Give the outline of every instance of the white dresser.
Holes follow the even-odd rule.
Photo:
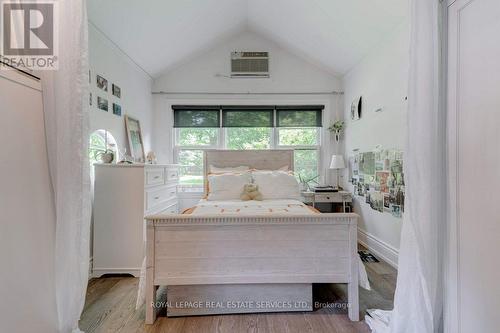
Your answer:
[[[177,165],[150,165],[136,164],[128,165],[106,164],[95,164],[95,171],[93,217],[93,249],[92,276],[97,277],[107,274],[128,273],[138,277],[144,256],[144,243],[143,239],[144,221],[143,216],[153,214],[178,213],[177,188],[179,176]]]

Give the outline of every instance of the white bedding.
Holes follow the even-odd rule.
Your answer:
[[[211,201],[207,200],[201,200],[190,213],[192,215],[277,215],[293,215],[316,214],[318,213],[298,200],[284,199],[277,199],[275,200],[270,200],[256,201],[252,200],[248,201],[236,200]]]

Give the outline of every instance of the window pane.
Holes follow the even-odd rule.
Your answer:
[[[219,110],[174,110],[174,127],[219,127],[220,125],[219,120],[220,114]]]
[[[319,145],[318,138],[318,128],[279,128],[279,145]]]
[[[322,127],[322,110],[290,110],[277,110],[277,127]]]
[[[180,185],[196,185],[203,186],[203,150],[179,150],[178,162],[180,165]]]
[[[319,157],[318,150],[314,149],[315,150],[295,150],[294,155],[294,163],[295,173],[298,177],[299,174],[303,179],[308,180],[312,179],[318,175],[318,169]],[[315,180],[318,181],[317,177]]]
[[[179,133],[177,145],[182,146],[213,146],[217,145],[217,141],[218,133],[219,129],[215,128],[178,128]]]
[[[272,130],[269,128],[226,128],[226,145],[227,149],[270,149],[271,135]]]
[[[233,110],[223,110],[223,127],[273,127],[273,110],[262,111],[250,110],[241,111]]]

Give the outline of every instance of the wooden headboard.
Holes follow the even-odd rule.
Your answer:
[[[289,170],[294,171],[294,150],[206,150],[204,153],[204,183],[205,195],[207,190],[209,167],[211,165],[222,168],[223,167],[230,167],[247,166],[253,169],[272,170],[276,170],[285,166],[288,166]]]

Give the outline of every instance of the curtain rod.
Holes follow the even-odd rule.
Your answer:
[[[344,92],[333,91],[329,92],[173,92],[160,91],[156,92],[152,92],[153,95],[343,95]]]

